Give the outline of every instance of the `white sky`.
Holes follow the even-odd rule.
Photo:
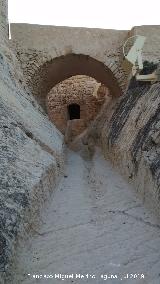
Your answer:
[[[27,23],[51,25],[62,26],[89,27],[121,29],[129,29],[133,26],[140,25],[159,25],[160,23],[159,10],[160,12],[160,0],[154,0],[151,1],[147,0],[9,0],[9,18],[10,22],[14,22]]]

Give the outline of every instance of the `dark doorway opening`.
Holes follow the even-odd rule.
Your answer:
[[[80,119],[80,106],[77,104],[70,104],[68,107],[69,119],[71,120],[76,119]]]

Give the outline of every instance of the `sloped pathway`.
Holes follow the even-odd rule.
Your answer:
[[[111,166],[109,162],[104,160],[98,148],[92,161],[85,161],[76,153],[69,151],[68,150],[65,175],[54,195],[53,199],[47,209],[42,216],[43,224],[36,234],[25,247],[20,250],[18,267],[14,284],[51,283],[55,284],[60,283],[75,284],[88,283],[92,284],[111,283],[156,284],[160,284],[160,227],[157,222],[148,210],[146,210],[134,191],[124,180]],[[66,277],[63,282],[63,274]]]

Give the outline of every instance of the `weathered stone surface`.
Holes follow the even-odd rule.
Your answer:
[[[132,28],[129,35],[142,35],[146,37],[146,40],[144,44],[142,55],[144,61],[147,60],[150,62],[155,62],[156,64],[158,59],[159,61],[160,57],[160,51],[159,47],[160,39],[160,26],[158,25],[144,25],[140,26],[136,26]]]
[[[5,272],[8,271],[9,266],[14,256],[15,247],[18,239],[25,236],[27,231],[34,224],[36,225],[42,207],[44,203],[49,197],[53,191],[54,187],[58,181],[63,165],[63,136],[48,119],[29,91],[24,82],[22,83],[23,76],[15,57],[4,43],[0,45],[0,197],[0,283],[3,283]]]
[[[125,73],[122,67],[123,56],[122,55],[122,47],[126,39],[130,36],[140,34],[146,36],[146,41],[143,50],[143,59],[155,62],[160,58],[159,46],[160,42],[160,30],[159,26],[147,26],[135,27],[130,31],[124,31],[93,29],[82,28],[62,27],[44,26],[21,24],[12,24],[11,29],[12,37],[11,46],[16,52],[17,57],[20,62],[28,85],[33,93],[37,98],[39,102],[44,107],[47,94],[53,86],[61,81],[78,74],[84,74],[92,77],[109,87],[113,95],[119,95],[125,92],[127,83],[128,74]],[[78,64],[83,61],[84,64]]]
[[[127,76],[121,66],[121,61],[119,55],[122,51],[122,45],[129,31],[104,30],[98,29],[78,28],[64,27],[44,26],[21,24],[12,24],[11,29],[12,37],[11,46],[16,52],[17,56],[21,63],[22,68],[27,81],[28,85],[41,104],[44,105],[44,101],[47,94],[53,86],[63,80],[75,75],[86,75],[94,78],[104,84],[111,89],[113,94],[119,96],[125,89]]]
[[[133,83],[131,87],[129,86],[127,93],[119,101],[115,100],[111,100],[110,103],[106,104],[94,123],[89,132],[89,136],[91,135],[102,147],[105,157],[109,158],[122,174],[127,177],[128,181],[134,184],[137,190],[143,198],[144,202],[150,206],[160,215],[160,166],[160,142],[159,138],[160,134],[160,127],[159,123],[160,115],[160,98],[159,94],[160,90],[160,84],[158,83],[152,85],[144,83],[139,85],[135,84],[135,89]]]
[[[70,120],[68,108],[70,104],[78,104],[80,108],[80,119],[84,121],[79,123],[77,122],[72,122],[72,132],[75,132],[75,134],[80,134],[85,128],[89,126],[90,122],[94,120],[100,109],[105,100],[106,96],[109,95],[109,90],[104,86],[99,83],[94,79],[87,76],[80,75],[78,76],[74,76],[60,83],[53,88],[49,93],[46,101],[47,107],[47,111],[50,119],[59,130],[64,134],[66,129],[68,120]]]
[[[8,32],[8,1],[4,0],[0,0],[0,41],[2,45],[2,42],[6,42],[7,39],[9,35]]]
[[[75,283],[96,284],[118,284],[122,283],[129,284],[159,284],[160,280],[159,268],[160,264],[160,226],[157,219],[147,210],[142,202],[132,188],[113,168],[109,161],[105,161],[99,149],[96,150],[92,160],[84,160],[76,153],[69,151],[67,157],[67,166],[65,170],[65,175],[60,184],[49,206],[42,216],[42,224],[32,238],[18,249],[17,266],[11,282],[7,283],[26,284],[43,283],[54,284],[64,283],[71,284]],[[76,274],[87,275],[95,275],[95,278],[88,277],[80,278],[76,278]],[[62,280],[57,274],[66,275],[66,279]],[[67,275],[73,275],[71,278],[67,279]],[[109,278],[112,273],[114,279]],[[102,273],[105,277],[101,278]]]

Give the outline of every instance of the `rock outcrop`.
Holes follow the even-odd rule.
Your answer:
[[[3,40],[0,45],[0,197],[0,283],[3,283],[5,274],[14,258],[15,247],[18,239],[23,237],[28,232],[37,224],[41,208],[54,190],[54,187],[58,181],[63,165],[63,136],[48,119],[32,96],[24,82],[23,75],[16,58]],[[3,32],[0,35],[3,39]]]
[[[138,83],[132,79],[126,93],[120,100],[111,100],[106,104],[93,124],[85,138],[85,141],[88,134],[88,142],[91,140],[101,145],[105,157],[110,159],[115,167],[128,179],[128,181],[134,184],[137,191],[142,197],[144,202],[149,205],[149,207],[155,210],[159,216],[160,210],[160,95],[160,83],[156,83],[152,85],[149,83]],[[81,137],[81,142],[84,142],[84,137]]]

